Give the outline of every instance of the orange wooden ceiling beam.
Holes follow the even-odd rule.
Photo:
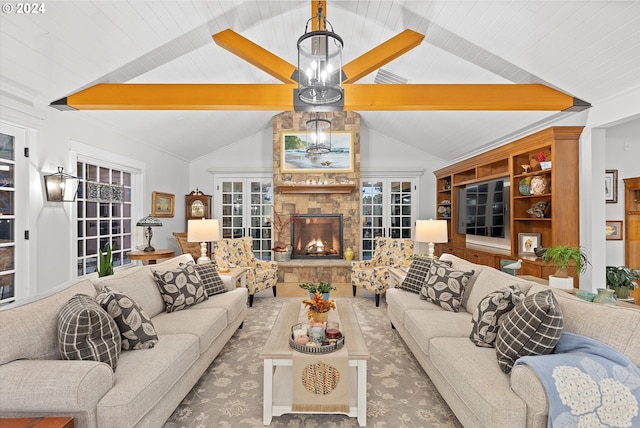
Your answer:
[[[575,108],[576,98],[540,84],[348,84],[344,84],[345,100],[344,111],[371,111],[472,110],[538,110],[559,111]],[[54,102],[52,106],[61,109],[96,110],[293,110],[293,92],[296,84],[99,84]],[[586,108],[590,104],[582,102],[581,107]]]
[[[343,72],[347,77],[342,83],[353,83],[397,58],[420,44],[424,38],[424,35],[408,29],[395,36],[348,63],[343,66]]]
[[[540,84],[355,84],[351,85],[343,85],[345,95],[344,110],[364,111],[369,110],[393,111],[426,110],[485,110],[489,111],[532,110],[561,111],[575,107],[575,101],[574,97]]]
[[[235,55],[260,69],[284,83],[296,83],[291,77],[296,70],[295,66],[291,64],[267,50],[247,39],[230,29],[226,29],[211,36],[216,44]]]

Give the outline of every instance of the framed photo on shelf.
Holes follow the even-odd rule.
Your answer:
[[[527,255],[531,255],[535,256],[534,249],[540,247],[541,247],[541,233],[518,233],[518,254],[526,256]]]
[[[175,195],[173,194],[157,192],[153,191],[152,194],[152,217],[174,217]]]
[[[618,170],[605,170],[605,199],[606,203],[617,203],[618,195]]]
[[[606,240],[623,240],[623,231],[622,233],[623,225],[623,220],[617,220],[615,221],[606,221]]]
[[[334,131],[330,133],[330,140],[319,142],[307,141],[307,131],[287,131],[280,133],[280,169],[282,173],[342,173],[354,171],[354,146],[353,133],[349,131]]]

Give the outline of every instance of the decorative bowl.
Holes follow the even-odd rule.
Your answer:
[[[596,296],[597,294],[591,292],[583,291],[580,290],[576,292],[576,296],[583,300],[590,302],[592,302]]]

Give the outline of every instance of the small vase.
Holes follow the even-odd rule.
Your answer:
[[[330,296],[330,293],[328,292],[326,293],[321,293],[322,295],[322,299],[325,300],[329,300]],[[312,299],[316,298],[315,297],[315,293],[311,292],[309,294],[309,298]]]
[[[309,311],[309,319],[311,320],[315,320],[322,323],[327,322],[329,313],[327,312],[323,312]]]
[[[597,289],[598,294],[593,300],[594,303],[613,305],[617,305],[616,299],[614,295],[614,290],[602,288]]]
[[[354,256],[354,253],[351,247],[347,247],[344,253],[344,256],[347,261],[349,261],[353,260]]]

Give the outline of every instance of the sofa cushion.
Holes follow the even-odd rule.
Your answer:
[[[426,257],[415,256],[411,262],[407,273],[401,284],[396,287],[398,288],[418,294],[419,294],[429,272],[432,260]],[[450,265],[452,264],[449,262],[442,262]]]
[[[468,291],[469,295],[467,300],[466,311],[473,313],[482,299],[491,292],[496,291],[514,284],[518,284],[522,292],[526,294],[534,283],[527,281],[515,276],[500,271],[494,268],[484,267],[476,279],[473,286]]]
[[[483,265],[475,264],[464,259],[462,259],[451,254],[445,253],[440,256],[439,260],[451,263],[451,266],[459,270],[468,271],[474,271],[474,273],[468,282],[462,299],[461,306],[465,308],[469,308],[468,304],[468,300],[476,280],[480,274],[485,269],[490,267]],[[476,306],[473,306],[467,311],[472,313]]]
[[[207,296],[223,293],[227,291],[227,289],[218,272],[216,263],[213,261],[207,263],[197,264],[190,262],[186,264],[182,263],[179,267],[183,267],[188,264],[193,266],[205,289]]]
[[[502,289],[489,293],[485,298],[481,300],[472,317],[472,330],[470,338],[477,346],[484,347],[494,347],[494,343],[497,335],[499,320],[514,308],[514,306],[525,298],[525,295],[516,284]]]
[[[457,412],[473,414],[477,420],[482,421],[482,425],[473,424],[467,426],[500,427],[524,427],[527,414],[527,410],[524,402],[511,390],[509,376],[502,373],[495,359],[495,353],[493,349],[476,347],[466,336],[461,338],[451,337],[437,337],[432,339],[430,347],[430,361],[443,378],[444,385],[438,384],[438,389],[447,400],[453,396],[452,403],[461,402],[464,407],[453,409]]]
[[[58,316],[58,338],[61,357],[67,360],[82,360],[97,361],[107,363],[115,371],[121,349],[121,343],[120,332],[115,322],[103,308],[89,295],[77,294],[64,305]]]
[[[193,266],[187,265],[182,268],[173,269],[165,271],[152,271],[158,287],[165,303],[166,312],[174,312],[182,310],[201,302],[208,298],[203,286]]]
[[[553,292],[549,290],[544,290],[527,296],[502,318],[499,328],[496,343],[496,352],[499,365],[503,372],[510,373],[514,363],[518,358],[528,355],[542,355],[552,353],[560,337],[563,326],[563,319],[562,312]]]
[[[59,360],[60,356],[59,346],[57,338],[57,320],[59,312],[69,299],[78,293],[95,296],[95,290],[93,284],[88,280],[77,281],[73,280],[58,287],[43,295],[39,295],[26,299],[22,299],[12,304],[0,308],[0,344],[11,344],[11,346],[0,345],[0,365],[19,359],[28,359]]]
[[[439,306],[428,302],[422,301],[424,304],[432,306],[434,310],[416,309],[408,310],[405,315],[404,327],[418,344],[423,352],[428,356],[430,353],[430,343],[433,338],[442,337],[464,337],[468,342],[468,338],[471,328],[471,314],[464,312],[457,313],[444,310]]]
[[[199,310],[200,305],[195,305],[187,310],[170,313],[163,313],[154,318],[154,322],[158,333],[161,339],[167,335],[180,334],[189,334],[197,336],[199,340],[199,352],[203,353],[224,330],[227,326],[227,317],[226,310],[221,308],[209,308],[206,310]]]
[[[113,290],[108,287],[104,287],[102,291],[96,296],[96,300],[107,312],[115,321],[121,334],[122,344],[122,350],[151,348],[157,343],[158,339],[155,329],[151,320],[135,301],[123,293]]]
[[[220,294],[212,296],[207,300],[198,304],[194,309],[211,308],[220,308],[226,310],[226,323],[228,324],[238,317],[240,313],[247,309],[248,288],[236,288],[236,289]]]
[[[434,260],[431,265],[427,278],[421,290],[421,297],[424,297],[427,301],[438,304],[444,309],[449,311],[458,312],[461,304],[462,298],[464,294],[466,285],[474,272],[470,271],[467,272],[458,270],[451,267],[446,263]]]
[[[403,326],[405,323],[405,315],[409,310],[414,309],[429,310],[442,311],[443,309],[439,306],[418,298],[415,294],[398,288],[389,288],[386,293],[387,311],[392,313],[397,321],[398,319]]]

